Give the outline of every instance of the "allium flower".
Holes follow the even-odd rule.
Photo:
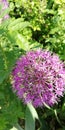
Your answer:
[[[29,103],[30,102],[36,107],[41,107],[45,104],[44,103],[50,106],[52,106],[58,102],[63,95],[65,90],[65,71],[64,64],[59,58],[56,54],[52,54],[51,52],[44,50],[39,50],[35,51],[31,51],[20,57],[17,62],[15,67],[12,72],[12,83],[13,89],[16,93],[18,97],[22,99],[25,104]]]
[[[8,4],[7,0],[0,0],[0,5],[4,6],[2,8],[2,12],[0,12],[1,13],[7,9],[8,8]],[[9,17],[9,15],[7,13],[2,20],[1,18],[0,21],[5,20],[3,19],[8,19]]]

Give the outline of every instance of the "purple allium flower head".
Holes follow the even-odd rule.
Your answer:
[[[1,13],[7,9],[8,8],[8,4],[7,0],[0,0],[0,4],[4,7],[2,7],[2,12]],[[8,19],[9,17],[9,15],[7,13],[2,20],[4,19]]]
[[[21,56],[18,60],[15,67],[14,68],[12,72],[12,82],[13,90],[16,92],[18,97],[22,99],[25,104],[26,104],[30,102],[35,106],[33,107],[41,107],[45,104],[44,103],[50,106],[52,106],[58,102],[63,95],[65,90],[65,71],[64,64],[59,58],[56,54],[52,54],[51,52],[44,50],[39,50],[35,51],[31,51],[26,53],[26,55]]]
[[[3,9],[7,9],[8,8],[8,4],[7,0],[1,0],[1,2],[3,5]]]

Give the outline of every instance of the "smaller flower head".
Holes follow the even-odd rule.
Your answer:
[[[2,11],[0,13],[1,14],[8,8],[8,4],[7,0],[0,0],[0,5],[4,6],[2,7]],[[0,23],[1,22],[4,20],[9,18],[9,15],[7,14],[3,17],[5,18],[0,19]]]

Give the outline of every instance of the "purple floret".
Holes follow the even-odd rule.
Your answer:
[[[60,101],[60,97],[62,97],[64,93],[65,89],[65,71],[64,64],[59,58],[56,54],[52,54],[51,52],[44,50],[38,50],[36,51],[31,51],[26,53],[26,55],[21,56],[18,60],[15,67],[14,68],[12,74],[12,83],[13,89],[16,93],[19,98],[26,104],[30,102],[35,106],[33,107],[40,107],[44,106],[44,102],[45,103],[50,106],[52,106]]]

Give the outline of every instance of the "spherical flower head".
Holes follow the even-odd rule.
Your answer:
[[[26,104],[30,102],[32,103],[34,107],[41,107],[45,105],[43,104],[46,104],[50,106],[52,106],[60,101],[60,97],[62,97],[64,93],[65,89],[65,71],[64,64],[59,58],[57,55],[45,50],[37,50],[35,51],[31,51],[26,53],[26,55],[21,56],[16,63],[16,65],[13,70],[12,73],[12,83],[13,91],[16,92],[17,96]]]

